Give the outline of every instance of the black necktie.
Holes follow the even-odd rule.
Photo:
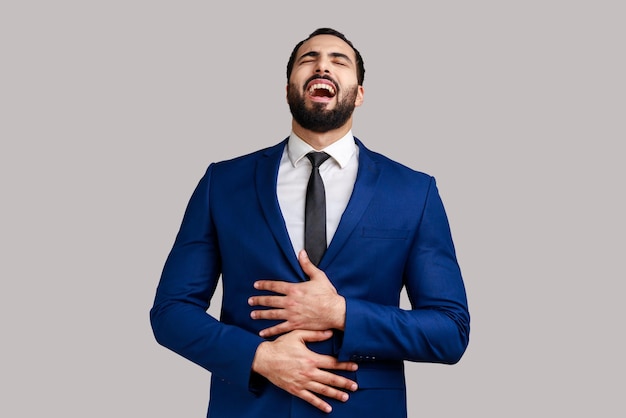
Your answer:
[[[318,265],[327,247],[326,238],[326,214],[325,191],[323,182],[319,172],[319,166],[331,156],[323,152],[311,152],[306,155],[311,162],[312,169],[308,184],[306,193],[305,212],[305,238],[304,247],[309,257],[313,264]]]

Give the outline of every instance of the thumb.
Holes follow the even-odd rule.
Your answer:
[[[298,333],[303,342],[315,342],[324,341],[330,338],[334,333],[330,330],[317,331],[311,330],[297,330]]]
[[[311,279],[313,279],[313,277],[316,273],[321,271],[312,263],[307,254],[305,250],[301,250],[298,255],[298,260],[301,267],[306,275]]]

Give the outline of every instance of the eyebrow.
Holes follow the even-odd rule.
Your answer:
[[[330,52],[332,53],[327,54],[333,58],[338,58],[343,59],[351,63],[352,63],[352,61],[348,55],[342,53],[336,52]],[[315,51],[309,51],[298,58],[298,62],[307,57],[313,57],[315,58],[320,56],[321,55],[319,52]]]

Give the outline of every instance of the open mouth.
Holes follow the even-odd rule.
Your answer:
[[[336,94],[336,90],[334,86],[331,81],[324,79],[315,79],[310,82],[307,89],[309,95],[313,97],[328,98],[333,98]]]

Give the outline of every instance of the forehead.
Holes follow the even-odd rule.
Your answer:
[[[299,49],[296,55],[296,59],[309,52],[317,52],[325,54],[328,53],[341,53],[347,55],[351,60],[356,61],[356,55],[353,49],[344,40],[332,35],[317,35],[306,41]]]

